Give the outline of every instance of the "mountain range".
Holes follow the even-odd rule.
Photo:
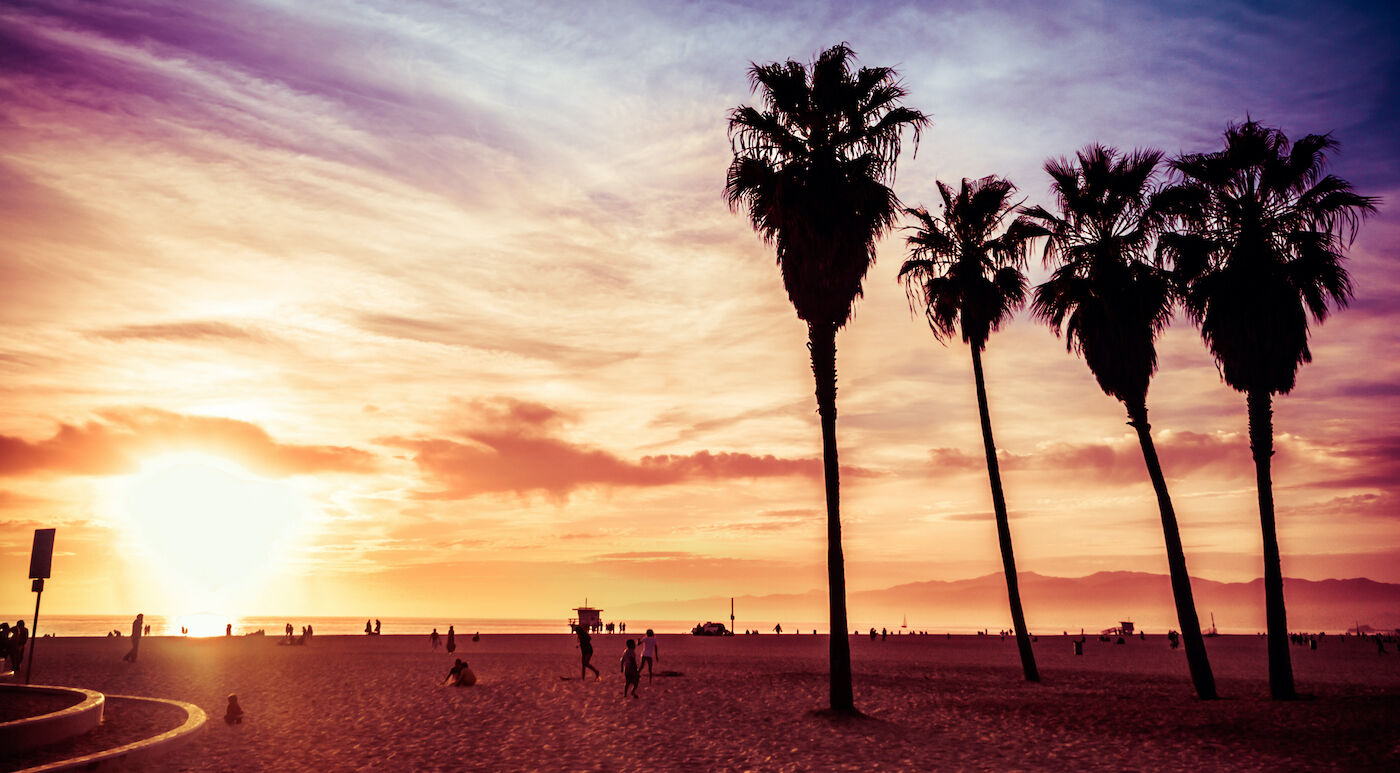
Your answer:
[[[1151,633],[1178,627],[1168,575],[1117,571],[1072,578],[1047,576],[1029,572],[1018,574],[1028,626],[1034,633],[1106,629],[1126,620]],[[1011,627],[1003,574],[997,573],[971,579],[952,581],[926,581],[848,593],[848,614],[852,628],[898,627],[907,616],[910,629],[959,632],[987,629],[993,631]],[[1366,578],[1313,580],[1286,578],[1285,592],[1290,630],[1339,632],[1357,627],[1393,631],[1400,627],[1400,584],[1381,583]],[[1211,627],[1212,613],[1220,633],[1253,633],[1266,630],[1262,579],[1231,583],[1192,578],[1192,590],[1203,629]],[[828,596],[823,588],[805,593],[734,597],[738,630],[766,621],[765,630],[775,621],[825,621]],[[729,597],[709,598],[622,605],[611,610],[610,617],[728,622]]]

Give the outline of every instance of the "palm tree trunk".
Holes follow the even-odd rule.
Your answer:
[[[1296,695],[1291,667],[1280,552],[1278,547],[1270,469],[1273,452],[1271,393],[1252,390],[1247,393],[1250,443],[1256,469],[1259,507],[1263,540],[1264,574],[1270,688],[1272,697],[1277,700],[1294,699]]]
[[[1199,698],[1203,700],[1215,699],[1217,695],[1212,671],[1209,663],[1194,601],[1176,517],[1161,467],[1150,432],[1145,401],[1126,405],[1130,424],[1137,432],[1144,459],[1157,497],[1164,535],[1172,590],[1192,680]]]
[[[1039,677],[1021,604],[1006,506],[1003,493],[989,413],[979,347],[973,343],[971,350],[980,418],[992,494],[1000,548],[1007,585],[1011,614],[1026,681],[1039,682]]]
[[[822,432],[825,487],[828,522],[828,572],[830,627],[830,694],[832,711],[841,714],[855,714],[848,632],[844,568],[839,509],[839,469],[836,436],[836,394],[835,341],[836,325],[809,325],[809,344]]]

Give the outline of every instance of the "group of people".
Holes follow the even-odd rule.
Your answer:
[[[288,645],[305,645],[309,643],[313,634],[313,630],[310,624],[302,627],[299,637],[295,635],[292,623],[288,622],[284,628],[284,638],[282,643]]]
[[[9,671],[18,671],[24,656],[24,649],[29,639],[29,630],[22,619],[16,621],[14,628],[5,622],[0,622],[0,657]]]
[[[619,666],[624,678],[623,697],[630,692],[634,698],[640,697],[637,693],[642,667],[646,668],[649,684],[653,678],[653,667],[655,662],[659,661],[659,646],[653,630],[648,628],[645,638],[641,642],[642,650],[639,657],[637,651],[638,642],[634,639],[626,640],[625,649],[620,659]],[[580,679],[586,678],[588,670],[593,671],[596,680],[601,680],[601,673],[590,663],[594,652],[591,636],[586,626],[574,625],[574,631],[578,641],[577,646],[581,654],[581,666]]]

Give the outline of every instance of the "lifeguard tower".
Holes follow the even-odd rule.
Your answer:
[[[585,600],[585,605],[575,609],[577,616],[569,619],[570,631],[577,626],[594,633],[600,632],[604,629],[601,617],[602,610],[588,606]]]

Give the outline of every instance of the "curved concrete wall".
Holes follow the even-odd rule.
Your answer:
[[[22,685],[0,685],[0,692],[17,693],[25,692],[74,696],[80,698],[77,704],[52,713],[0,723],[0,748],[13,752],[24,751],[71,738],[91,731],[101,723],[105,699],[101,693],[86,689],[54,686]]]

